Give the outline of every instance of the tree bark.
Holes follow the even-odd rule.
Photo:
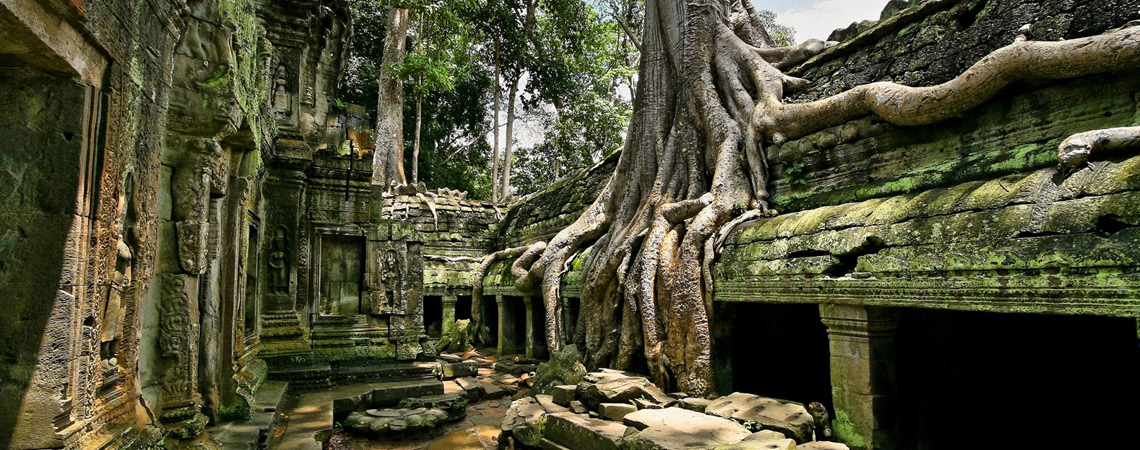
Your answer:
[[[417,95],[416,104],[416,121],[415,138],[413,150],[412,165],[412,183],[418,182],[418,159],[421,146],[422,114],[422,104],[424,95],[421,93]]]
[[[384,45],[384,51],[380,73],[376,131],[376,146],[373,157],[372,184],[387,186],[406,183],[403,161],[403,83],[393,69],[404,61],[408,20],[408,9],[392,8],[389,13]]]
[[[512,83],[508,93],[508,97],[506,132],[504,146],[502,179],[501,183],[500,192],[501,200],[510,196],[510,179],[511,175],[514,137],[514,124],[516,116],[516,100],[518,89],[519,80],[515,79]]]
[[[747,217],[766,216],[769,174],[764,146],[873,113],[896,125],[929,124],[960,114],[992,97],[1003,87],[1017,80],[1062,78],[1140,67],[1140,27],[1059,43],[1018,42],[992,53],[956,80],[928,88],[912,88],[886,83],[867,84],[824,100],[801,104],[783,104],[784,89],[803,85],[804,81],[783,75],[766,58],[788,65],[825,49],[820,43],[770,50],[769,40],[748,0],[647,0],[642,56],[632,121],[615,172],[595,202],[571,225],[556,235],[528,269],[512,268],[517,288],[524,291],[541,279],[549,348],[554,352],[562,348],[560,290],[566,264],[580,249],[591,247],[581,275],[581,314],[573,341],[585,349],[586,367],[632,368],[640,351],[650,375],[663,388],[701,396],[714,392],[711,353],[710,317],[713,285],[710,268],[726,229],[736,225],[732,211],[750,207]],[[1062,149],[1062,164],[1079,165],[1081,154],[1091,154],[1099,146],[1105,149],[1140,145],[1136,129],[1119,129],[1075,137]]]
[[[496,39],[495,46],[495,59],[494,74],[495,78],[494,91],[493,146],[492,171],[491,183],[492,187],[492,202],[496,203],[500,200],[499,181],[499,163],[500,157],[499,148],[499,132],[500,124],[499,113],[501,110],[501,68],[499,60],[500,56],[500,44]]]

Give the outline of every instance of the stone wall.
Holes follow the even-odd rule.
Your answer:
[[[1128,72],[1055,81],[1018,83],[964,116],[927,126],[899,127],[870,116],[768,148],[773,167],[772,202],[781,215],[741,224],[728,238],[714,267],[716,309],[731,316],[735,303],[817,304],[829,337],[830,369],[837,435],[857,449],[930,444],[930,436],[901,425],[908,421],[898,410],[900,386],[918,382],[897,371],[895,330],[927,326],[900,312],[912,308],[1015,314],[1050,314],[1140,318],[1137,242],[1136,181],[1140,159],[1129,153],[1103,156],[1070,174],[1057,170],[1057,144],[1074,133],[1105,128],[1140,125],[1140,86]],[[791,71],[816,83],[793,101],[815,100],[870,81],[893,81],[912,86],[927,86],[950,80],[990,51],[1011,43],[1021,26],[1032,24],[1032,39],[1053,40],[1095,35],[1125,24],[1138,14],[1136,1],[928,1],[899,12]],[[719,355],[733,354],[730,345],[746,345],[725,339],[717,343]],[[732,327],[732,318],[721,321],[715,327]],[[721,362],[720,371],[732,371],[730,362]],[[718,380],[732,380],[731,374],[718,373]],[[730,336],[723,328],[714,334]]]
[[[217,446],[202,430],[206,423],[245,417],[266,370],[257,357],[259,328],[256,320],[260,283],[258,238],[264,207],[260,186],[261,155],[280,129],[317,143],[323,132],[332,88],[342,68],[348,27],[347,4],[337,0],[290,1],[288,14],[264,8],[268,3],[254,0],[180,1],[3,0],[0,5],[0,78],[6,110],[0,113],[0,132],[9,144],[0,156],[4,189],[0,193],[0,286],[13,313],[0,318],[0,337],[15,344],[0,352],[0,401],[7,406],[0,414],[0,448],[134,448],[162,442],[167,446]],[[281,35],[270,32],[276,27],[301,35],[309,52],[294,61],[294,72],[271,78],[276,58],[266,52]],[[289,106],[293,123],[274,114],[271,91],[299,99]],[[267,14],[291,20],[282,26],[265,20]]]

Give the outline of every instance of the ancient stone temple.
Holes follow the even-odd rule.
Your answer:
[[[1073,432],[1109,449],[1140,417],[1140,155],[1136,144],[1104,145],[1074,158],[1061,143],[1082,132],[1140,127],[1138,0],[938,0],[890,2],[879,21],[856,24],[831,36],[836,42],[784,71],[814,83],[785,98],[787,104],[818,101],[874,81],[933,88],[953,81],[981,59],[1015,42],[1054,42],[1093,47],[1112,41],[1111,67],[1013,81],[951,118],[912,126],[871,113],[767,146],[771,214],[747,214],[745,204],[709,247],[712,391],[699,396],[677,391],[669,363],[636,353],[621,367],[583,366],[599,347],[584,319],[638,306],[589,298],[586,247],[568,257],[555,290],[516,284],[545,246],[590,207],[618,168],[621,152],[512,205],[492,204],[449,189],[373,185],[371,120],[361,107],[333,100],[348,59],[352,22],[347,0],[0,0],[0,343],[0,447],[15,449],[226,448],[335,448],[339,439],[438,438],[442,430],[491,426],[492,440],[440,441],[445,448],[652,449],[694,448],[925,449],[1047,447]]]

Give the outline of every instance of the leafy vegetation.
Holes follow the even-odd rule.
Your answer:
[[[348,67],[339,89],[338,106],[347,103],[363,105],[370,116],[375,118],[387,13],[392,6],[409,9],[408,51],[401,65],[391,68],[404,82],[403,122],[407,179],[423,181],[429,188],[445,187],[468,191],[472,198],[488,200],[538,191],[560,178],[590,166],[622,146],[635,98],[644,0],[350,0],[355,30]],[[795,31],[773,24],[768,26],[777,42],[791,42]],[[761,14],[766,21],[774,20],[774,14]],[[526,136],[519,136],[517,128],[526,128]]]

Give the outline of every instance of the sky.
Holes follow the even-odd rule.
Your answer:
[[[865,20],[877,20],[888,0],[753,0],[758,10],[773,10],[777,15],[776,23],[792,27],[796,30],[796,38],[799,43],[809,38],[824,39],[836,28],[843,28],[854,22]]]

